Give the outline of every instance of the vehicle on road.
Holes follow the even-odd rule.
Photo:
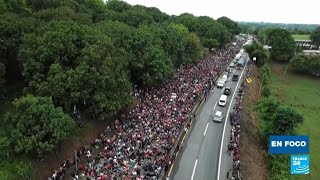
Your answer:
[[[224,94],[226,95],[230,95],[231,93],[231,87],[226,87],[224,90]]]
[[[236,58],[237,60],[241,58],[241,54],[239,52],[236,56]]]
[[[221,80],[219,80],[217,84],[218,89],[219,88],[223,88],[225,81]]]
[[[239,75],[235,74],[232,76],[232,81],[238,81],[239,77]]]
[[[236,67],[234,66],[236,65],[232,62],[233,63],[230,63],[229,67],[232,68]]]
[[[220,111],[216,111],[213,117],[213,121],[218,122],[222,122],[223,117],[224,113]]]
[[[243,58],[239,59],[239,61],[237,63],[237,67],[244,67],[246,60],[245,58]]]
[[[227,102],[227,95],[221,95],[221,96],[218,103],[219,106],[225,106]]]
[[[226,83],[228,78],[228,75],[226,74],[224,74],[221,79],[222,81],[223,79],[224,83]]]

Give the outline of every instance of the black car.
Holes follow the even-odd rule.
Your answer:
[[[224,94],[226,95],[230,95],[231,93],[231,87],[226,87],[224,90]]]
[[[239,75],[234,74],[232,77],[232,81],[238,81],[239,77]]]

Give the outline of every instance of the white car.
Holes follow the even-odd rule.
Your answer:
[[[227,100],[227,96],[225,95],[221,95],[221,96],[218,103],[219,106],[226,106]]]
[[[220,122],[222,122],[223,117],[223,113],[220,111],[216,111],[216,112],[213,117],[213,121]]]
[[[225,81],[221,80],[219,80],[217,84],[218,89],[219,88],[223,88]]]
[[[232,68],[236,67],[234,66],[236,65],[232,62],[229,67]]]

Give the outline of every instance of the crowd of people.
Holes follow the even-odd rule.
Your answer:
[[[183,129],[185,124],[189,118],[191,110],[198,101],[209,93],[214,84],[214,81],[227,64],[235,55],[239,50],[243,42],[238,41],[237,45],[230,45],[222,49],[216,50],[213,56],[200,60],[195,64],[184,65],[178,69],[173,78],[156,87],[149,89],[142,89],[134,88],[133,94],[140,102],[129,112],[123,115],[103,131],[95,140],[92,144],[85,146],[78,150],[75,158],[71,158],[63,162],[60,168],[56,169],[48,179],[55,180],[63,179],[63,177],[69,177],[68,169],[77,165],[76,170],[70,175],[74,180],[81,179],[93,179],[97,180],[122,179],[127,180],[159,179],[162,172],[170,166],[171,162],[171,152],[179,134]]]
[[[230,142],[228,145],[228,152],[233,158],[233,167],[227,173],[227,179],[231,178],[233,180],[241,180],[241,176],[240,169],[241,171],[240,164],[240,148],[239,144],[241,128],[240,130],[240,119],[241,105],[244,94],[244,90],[247,84],[246,79],[248,78],[249,70],[247,68],[245,77],[241,84],[238,91],[238,95],[236,98],[236,102],[233,108],[233,112],[230,113],[230,122],[232,127],[231,130]]]

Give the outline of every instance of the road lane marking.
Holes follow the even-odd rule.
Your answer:
[[[231,78],[231,75],[228,79],[229,82]]]
[[[208,122],[206,126],[206,128],[203,135],[205,136],[206,133],[208,128],[209,122]]]
[[[221,90],[221,94],[223,92],[224,88]]]
[[[213,109],[215,109],[217,104],[217,102],[216,102]]]
[[[221,164],[222,152],[224,139],[225,133],[226,125],[228,121],[229,112],[232,104],[232,102],[234,98],[234,96],[237,91],[237,89],[241,80],[243,74],[247,65],[247,63],[246,63],[243,69],[238,82],[237,83],[236,88],[235,86],[235,91],[233,93],[231,100],[229,104],[229,107],[227,112],[226,119],[224,125],[222,134],[220,150],[219,154],[218,169],[217,178],[215,179],[220,180],[220,174]]]
[[[198,160],[199,159],[196,159],[195,164],[193,170],[192,177],[191,175],[191,180],[195,179],[194,178],[194,176],[197,164]]]
[[[168,173],[168,177],[170,177],[174,166],[175,162],[173,162]]]

